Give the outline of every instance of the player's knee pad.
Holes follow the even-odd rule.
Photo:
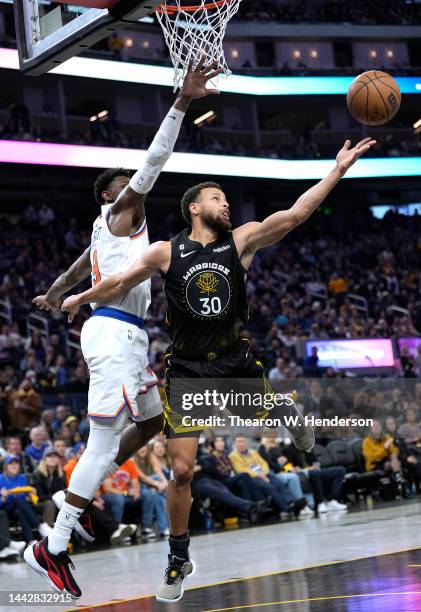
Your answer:
[[[76,465],[71,477],[68,489],[71,492],[85,499],[91,499],[102,481],[109,467],[116,457],[119,449],[121,435],[121,431],[110,429],[98,429],[92,428],[90,433],[86,450]]]

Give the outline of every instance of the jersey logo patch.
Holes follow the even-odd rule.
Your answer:
[[[225,245],[225,246],[213,249],[213,252],[218,253],[218,252],[222,252],[231,248],[231,245]]]
[[[181,258],[184,258],[196,252],[197,251],[192,251],[187,253],[183,252],[180,254]]]
[[[198,277],[200,278],[196,281],[196,285],[200,290],[200,294],[206,293],[209,295],[216,292],[219,282],[214,273],[210,272],[205,272]]]

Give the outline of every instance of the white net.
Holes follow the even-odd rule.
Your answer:
[[[195,67],[204,53],[206,57],[206,66],[217,61],[218,67],[223,69],[222,75],[228,77],[231,73],[224,58],[223,41],[228,22],[238,10],[241,0],[165,0],[155,13],[161,25],[174,67],[174,91],[182,85],[191,58]],[[211,84],[216,87],[216,82]]]

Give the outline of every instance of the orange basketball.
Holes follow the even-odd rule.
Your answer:
[[[401,102],[401,95],[399,87],[396,81],[388,74],[384,72],[375,70],[371,70],[363,73],[354,79],[348,90],[347,97],[347,103],[348,109],[354,118],[358,121],[366,125],[375,126],[384,124],[391,120],[399,110]]]

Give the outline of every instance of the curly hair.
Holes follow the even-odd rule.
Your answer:
[[[191,216],[189,208],[191,203],[196,202],[202,190],[208,188],[215,188],[222,191],[221,187],[217,182],[208,181],[196,185],[188,189],[184,194],[181,201],[181,209],[184,220],[191,226]]]
[[[107,190],[114,179],[120,176],[131,177],[131,173],[129,170],[122,168],[115,168],[113,169],[109,169],[100,174],[97,178],[94,185],[94,196],[97,203],[101,206],[105,203],[102,197],[102,193]]]

